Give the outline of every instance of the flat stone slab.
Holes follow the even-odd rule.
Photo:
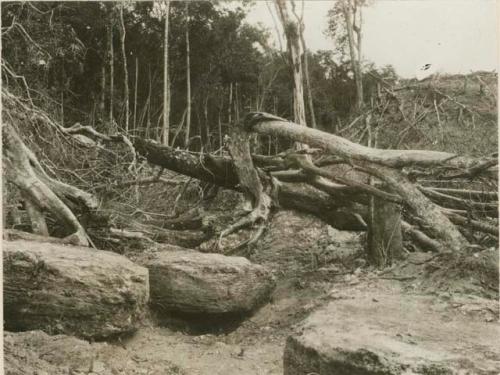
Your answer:
[[[357,291],[356,297],[352,297],[348,292],[344,292],[326,306],[311,314],[297,329],[297,333],[287,339],[284,355],[284,375],[359,375],[426,374],[430,375],[447,374],[500,374],[500,326],[497,322],[491,323],[475,321],[454,309],[434,296],[424,296],[396,294],[380,294]]]
[[[20,241],[3,241],[4,305],[5,329],[15,331],[42,330],[50,334],[63,333],[85,338],[100,339],[135,330],[146,311],[149,298],[149,285],[148,270],[115,253],[80,247],[20,240]]]
[[[41,331],[30,331],[17,333],[4,332],[4,367],[6,375],[66,375],[70,374],[79,375],[108,375],[112,374],[135,375],[143,374],[154,375],[181,375],[186,373],[166,360],[159,360],[149,361],[136,353],[128,351],[120,346],[103,343],[92,343],[66,335],[59,335],[51,336]]]
[[[274,281],[269,271],[264,267],[254,264],[242,257],[233,257],[216,254],[201,253],[193,250],[161,250],[153,252],[144,253],[136,258],[136,262],[149,269],[150,281],[151,305],[161,310],[197,314],[201,313],[214,314],[240,313],[249,312],[268,299],[270,294],[274,287]]]

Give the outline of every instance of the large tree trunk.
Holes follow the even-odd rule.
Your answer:
[[[285,0],[275,0],[276,9],[287,39],[287,43],[290,65],[292,70],[294,87],[293,96],[294,122],[304,126],[306,125],[303,83],[303,71],[301,58],[300,35],[299,37],[301,25],[291,19],[288,8],[288,2]]]
[[[169,120],[170,114],[170,96],[169,73],[169,59],[168,46],[169,26],[169,22],[170,0],[166,0],[165,3],[164,28],[164,70],[163,79],[164,77],[163,96],[164,101],[163,104],[163,119],[162,144],[165,145],[169,145],[169,140],[170,124]]]

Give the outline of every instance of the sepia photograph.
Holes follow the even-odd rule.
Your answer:
[[[498,161],[498,69],[500,4],[495,0],[193,0],[115,1],[6,1],[1,2],[2,272],[3,327],[0,374],[16,375],[500,375],[500,344]]]

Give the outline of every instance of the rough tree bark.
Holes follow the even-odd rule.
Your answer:
[[[375,197],[372,197],[374,208],[370,207],[370,214],[368,227],[367,252],[370,263],[382,268],[388,266],[392,265],[393,260],[400,259],[403,247],[401,224],[402,218],[401,206],[392,202]]]

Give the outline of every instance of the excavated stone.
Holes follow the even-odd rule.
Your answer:
[[[190,250],[163,250],[144,253],[135,260],[149,269],[151,293],[151,305],[161,310],[196,314],[201,313],[213,314],[242,313],[249,312],[267,300],[274,286],[274,281],[267,269],[262,266],[254,264],[242,257],[231,257],[218,254],[208,254]]]
[[[86,248],[28,241],[3,241],[4,303],[4,312],[5,328],[12,331],[42,330],[50,334],[63,333],[85,338],[101,339],[135,330],[144,316],[149,298],[149,287],[148,270],[115,253]]]
[[[449,374],[498,374],[500,370],[499,324],[473,321],[458,312],[447,309],[432,296],[415,296],[399,294],[378,294],[367,291],[363,296],[350,297],[348,293],[336,296],[334,301],[309,316],[287,340],[284,355],[284,375],[369,375],[424,374],[428,375]]]

